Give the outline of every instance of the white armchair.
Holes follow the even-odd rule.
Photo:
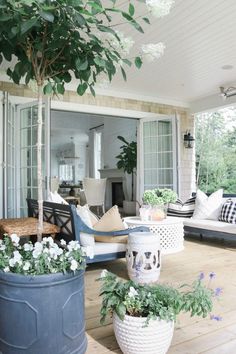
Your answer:
[[[84,178],[83,183],[83,187],[87,203],[89,207],[93,206],[97,206],[97,207],[101,206],[102,208],[103,213],[105,213],[105,200],[106,182],[106,178],[102,179],[88,178]]]

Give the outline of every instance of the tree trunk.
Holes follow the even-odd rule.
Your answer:
[[[132,171],[131,176],[131,201],[135,200],[134,199],[134,175]]]
[[[37,235],[37,239],[39,242],[42,240],[43,226],[43,195],[42,174],[42,132],[43,104],[43,89],[42,85],[38,85],[38,114],[37,135],[37,166],[38,198],[38,224]]]

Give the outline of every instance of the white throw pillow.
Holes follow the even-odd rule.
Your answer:
[[[92,222],[90,216],[89,209],[87,205],[83,206],[78,205],[77,208],[77,213],[85,224],[89,227],[91,228],[93,227]],[[95,243],[94,236],[93,234],[88,234],[81,232],[80,235],[80,241],[82,246],[87,247],[85,246],[90,246],[94,247]]]
[[[196,196],[195,209],[193,215],[193,219],[201,219],[218,220],[222,206],[223,200],[223,189],[219,189],[219,190],[213,193],[208,197],[205,193],[200,190],[197,191]]]
[[[60,204],[64,204],[68,205],[68,202],[67,202],[59,195],[57,191],[53,192],[49,191],[48,197],[48,201]]]

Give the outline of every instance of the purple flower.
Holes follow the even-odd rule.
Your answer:
[[[222,317],[218,315],[211,315],[210,318],[212,320],[221,321],[222,319]]]
[[[220,296],[222,294],[223,290],[222,288],[218,287],[216,288],[214,294],[215,292],[215,296]]]
[[[216,274],[213,272],[212,271],[209,275],[209,278],[212,279],[216,277]]]
[[[199,279],[200,281],[203,280],[205,276],[203,272],[201,272],[199,276]]]

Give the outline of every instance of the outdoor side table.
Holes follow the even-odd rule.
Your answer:
[[[158,238],[153,233],[149,232],[135,232],[129,234],[126,252],[126,258],[128,274],[130,279],[140,284],[156,282],[159,278],[161,265],[160,248],[160,242]]]
[[[170,254],[179,252],[184,249],[184,233],[183,222],[181,218],[173,217],[168,217],[161,221],[141,221],[140,217],[134,216],[136,217],[125,217],[124,222],[131,228],[143,225],[149,227],[150,231],[159,236],[162,254]]]

